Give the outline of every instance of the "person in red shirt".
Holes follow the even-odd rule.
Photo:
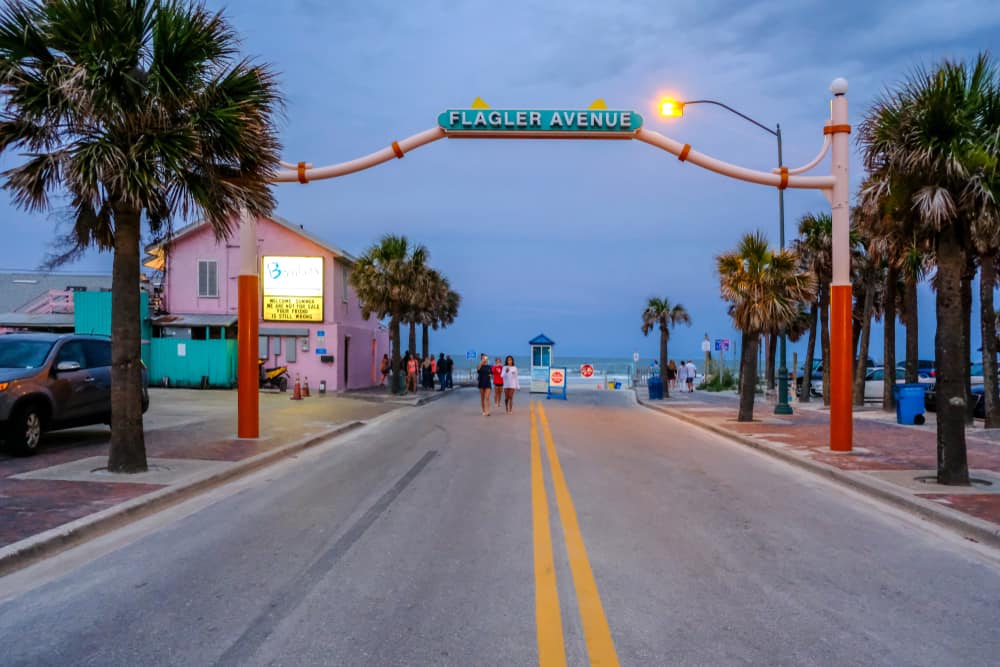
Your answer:
[[[494,364],[491,369],[492,373],[492,378],[494,389],[494,403],[496,407],[500,408],[503,395],[503,365],[500,358],[497,357]]]

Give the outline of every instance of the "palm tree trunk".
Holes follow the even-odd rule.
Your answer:
[[[970,485],[966,449],[965,422],[967,409],[964,376],[968,364],[962,333],[964,316],[962,312],[963,304],[962,286],[965,263],[964,253],[953,229],[950,225],[939,234],[937,252],[937,282],[936,305],[937,324],[935,336],[937,424],[937,481],[949,485]]]
[[[810,327],[803,369],[802,382],[799,394],[799,400],[802,402],[809,402],[811,397],[812,366],[813,366],[816,341],[817,336],[818,314],[819,308],[818,303],[813,302],[810,308]]]
[[[111,434],[108,471],[119,473],[140,473],[148,470],[144,440],[141,388],[142,382],[140,301],[140,211],[115,209],[114,216],[115,223],[112,298]]]
[[[429,355],[429,327],[427,323],[422,323],[421,328],[422,326],[421,336],[422,334],[422,359],[426,359]]]
[[[859,407],[864,405],[865,378],[867,369],[867,361],[870,342],[870,335],[874,306],[874,287],[870,284],[865,292],[861,326],[860,341],[855,374],[854,391],[854,404]],[[894,374],[889,367],[884,367],[885,377],[885,383],[894,383]]]
[[[415,355],[417,347],[416,346],[416,325],[415,321],[410,321],[409,324],[408,351]]]
[[[668,342],[669,334],[666,329],[661,329],[660,334],[660,376],[663,387],[664,397],[669,397],[669,392],[668,371],[667,367],[668,359]]]
[[[961,367],[963,371],[963,383],[966,397],[971,396],[971,377],[969,371],[969,364],[972,357],[971,350],[971,335],[972,291],[972,282],[976,274],[976,267],[974,262],[970,257],[966,264],[961,283],[962,310],[963,362]],[[968,405],[965,417],[967,425],[974,425],[973,405]]]
[[[829,318],[830,286],[825,282],[821,285],[820,292],[820,303],[821,339],[823,387],[823,397],[824,405],[829,406],[830,402],[830,341]]]
[[[390,393],[399,394],[403,393],[403,375],[401,371],[402,357],[400,348],[401,342],[401,325],[399,316],[393,316],[390,321],[390,332],[392,353]]]
[[[886,274],[884,314],[883,353],[883,366],[887,373],[892,371],[892,380],[886,378],[883,384],[883,411],[895,411],[895,397],[893,389],[895,384],[895,368],[896,364],[895,351],[896,301],[897,269],[890,264]]]
[[[757,361],[759,334],[743,332],[742,339],[740,388],[739,389],[740,397],[738,417],[738,421],[743,422],[753,421],[753,413],[757,376]]]
[[[778,336],[773,333],[768,335],[767,339],[766,362],[766,381],[768,389],[772,391],[776,388],[775,366],[776,360],[776,352]]]
[[[918,367],[919,359],[918,344],[919,340],[918,327],[917,276],[910,271],[906,271],[904,279],[904,304],[903,321],[906,331],[905,348],[906,346],[905,383],[914,383],[918,382]]]
[[[985,428],[997,428],[1000,424],[1000,396],[998,396],[998,387],[996,319],[996,313],[994,305],[994,293],[997,277],[997,252],[981,256],[980,296],[981,310],[981,326],[983,350],[982,357],[984,380]]]

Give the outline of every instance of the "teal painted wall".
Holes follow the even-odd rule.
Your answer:
[[[74,325],[76,333],[107,336],[112,336],[111,311],[111,292],[88,292],[74,292]],[[140,293],[140,318],[141,322],[142,358],[148,369],[151,363],[150,341],[152,337],[152,327],[149,316],[148,294]]]
[[[201,387],[202,375],[207,375],[210,387],[235,388],[237,367],[237,341],[232,339],[224,340],[198,340],[171,338],[156,338],[151,340],[151,360],[149,375],[149,381],[151,386],[162,386],[164,376],[169,379],[169,385],[173,387]]]

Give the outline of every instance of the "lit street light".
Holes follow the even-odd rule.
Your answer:
[[[782,141],[780,123],[773,129],[719,101],[711,100],[704,100],[682,101],[667,97],[660,101],[660,115],[664,117],[682,117],[685,106],[700,104],[709,104],[720,107],[744,119],[776,137],[778,154],[778,169],[783,168]],[[782,331],[779,341],[778,400],[774,410],[775,414],[792,414],[792,409],[788,401],[788,377],[786,343],[786,334]],[[783,250],[785,246],[783,188],[779,188],[779,247]]]

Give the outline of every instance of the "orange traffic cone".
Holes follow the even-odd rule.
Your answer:
[[[293,388],[293,394],[290,398],[290,400],[302,400],[300,381],[299,380],[299,376],[297,373]]]
[[[310,397],[309,385],[307,375],[305,378],[302,390],[302,398]]]

